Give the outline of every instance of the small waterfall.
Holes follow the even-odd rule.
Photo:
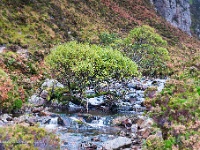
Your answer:
[[[57,125],[57,122],[58,118],[56,116],[55,118],[51,118],[51,120],[49,124],[52,124]]]
[[[54,117],[56,118],[51,118],[50,122],[48,122],[50,123],[46,125],[46,128],[53,129],[57,127],[58,125],[58,117]]]

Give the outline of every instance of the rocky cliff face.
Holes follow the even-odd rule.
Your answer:
[[[197,35],[200,40],[200,0],[192,0],[191,3],[190,8],[192,16],[192,21],[191,32]]]
[[[184,31],[190,35],[191,35],[190,29],[191,25],[191,20],[190,5],[189,0],[151,0],[151,1],[154,5],[157,12],[169,22],[174,26]]]

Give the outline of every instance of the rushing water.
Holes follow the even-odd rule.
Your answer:
[[[159,93],[164,86],[165,80],[160,79],[152,80],[146,79],[138,81],[133,80],[127,84],[119,83],[114,83],[109,90],[114,91],[120,95],[124,94],[123,98],[119,99],[116,103],[117,107],[117,113],[113,114],[98,110],[94,109],[89,110],[89,113],[80,113],[75,111],[74,113],[64,112],[56,112],[57,116],[51,117],[49,121],[44,124],[40,124],[49,130],[55,130],[59,136],[61,140],[61,150],[86,150],[101,149],[104,142],[114,139],[119,136],[120,132],[124,129],[127,133],[127,129],[112,124],[113,119],[119,116],[126,116],[126,118],[133,116],[138,116],[142,115],[146,108],[143,106],[144,96],[144,90],[148,87],[152,86],[156,86]],[[98,105],[104,101],[103,96],[89,99],[88,100],[93,106]],[[58,124],[59,116],[63,122],[62,126]],[[138,89],[135,84],[142,84]],[[93,92],[91,89],[87,92]],[[80,107],[79,105],[75,107]]]

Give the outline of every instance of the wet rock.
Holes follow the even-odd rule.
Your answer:
[[[97,149],[97,145],[96,145],[92,143],[82,143],[81,147],[85,150],[96,150]]]
[[[127,86],[129,89],[134,88],[137,86],[133,83],[128,83]]]
[[[77,105],[71,102],[69,102],[68,108],[68,112],[71,113],[76,112],[80,112],[84,110],[84,107],[82,106]]]
[[[65,126],[65,124],[62,118],[59,116],[57,121],[58,123],[58,125]]]
[[[7,114],[4,114],[0,116],[0,120],[5,123],[9,121],[12,121],[12,117],[11,116]]]
[[[143,91],[147,89],[147,86],[144,85],[140,83],[141,84],[136,84],[135,89],[138,90],[142,90]]]
[[[45,124],[49,124],[51,120],[50,118],[43,123]]]
[[[87,100],[90,105],[97,106],[102,105],[104,102],[105,101],[104,96],[100,96],[98,97],[90,98]]]
[[[131,97],[130,96],[129,101],[131,104],[135,104],[135,103],[137,100],[137,98],[135,97]]]
[[[8,121],[12,121],[14,119],[10,117],[9,117],[5,119]]]
[[[95,93],[94,89],[89,89],[85,91],[85,94],[88,95],[94,95]]]
[[[98,138],[100,137],[93,137],[91,140],[96,142],[101,140]]]
[[[103,148],[105,148],[107,150],[116,150],[122,148],[126,146],[130,146],[132,143],[131,139],[126,137],[119,137],[117,138],[112,140],[106,141],[108,142],[103,143]]]

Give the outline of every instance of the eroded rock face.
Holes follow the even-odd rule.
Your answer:
[[[151,0],[151,1],[154,5],[157,12],[169,22],[174,26],[184,31],[190,35],[191,35],[190,29],[191,25],[191,20],[190,5],[189,0]]]

